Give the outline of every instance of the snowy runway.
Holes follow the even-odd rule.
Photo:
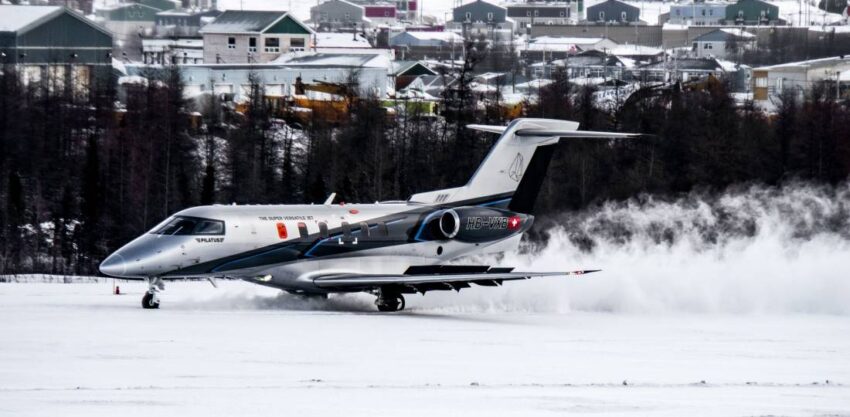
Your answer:
[[[0,415],[335,415],[358,416],[389,415],[558,415],[562,414],[658,416],[801,415],[850,415],[850,323],[845,316],[786,314],[641,314],[478,310],[466,311],[439,306],[455,294],[438,294],[409,298],[409,310],[400,314],[374,313],[368,296],[346,296],[319,303],[294,300],[269,289],[228,281],[215,290],[205,282],[169,283],[160,311],[145,311],[138,306],[144,286],[139,283],[119,283],[126,295],[110,296],[111,284],[0,284]],[[472,296],[485,293],[489,289],[472,289]]]

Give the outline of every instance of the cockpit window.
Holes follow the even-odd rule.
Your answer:
[[[178,216],[169,221],[163,226],[153,231],[152,234],[169,235],[225,235],[224,221],[191,217]]]

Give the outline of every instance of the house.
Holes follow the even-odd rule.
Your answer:
[[[227,10],[200,30],[204,43],[204,63],[264,63],[275,59],[283,53],[306,50],[310,44],[310,39],[314,31],[287,12],[269,11],[245,11]]]
[[[308,22],[315,28],[320,31],[334,31],[342,29],[353,29],[362,28],[369,25],[371,22],[365,15],[364,7],[345,0],[328,0],[315,6],[310,9],[310,19]]]
[[[607,0],[603,2],[587,8],[586,20],[589,22],[596,22],[602,24],[610,23],[617,24],[634,24],[640,22],[640,9],[618,0]]]
[[[648,82],[660,82],[669,83],[679,81],[686,82],[704,79],[709,76],[720,78],[735,75],[728,73],[737,71],[736,66],[732,63],[721,61],[715,58],[677,58],[642,66],[633,70],[633,78]]]
[[[198,32],[201,27],[212,21],[219,16],[222,12],[218,10],[170,10],[157,13],[155,17],[154,35],[160,37],[185,37],[189,36],[193,37],[198,36]]]
[[[756,35],[737,28],[721,28],[702,35],[694,39],[693,44],[693,52],[696,57],[708,57],[725,58],[728,56],[736,56],[744,50],[752,47],[756,39]]]
[[[433,58],[434,59],[459,59],[463,56],[464,44],[463,37],[456,33],[452,32],[404,32],[389,39],[389,46],[395,51],[396,57],[402,60],[421,59]]]
[[[83,88],[98,77],[111,74],[112,56],[112,36],[108,31],[78,13],[59,6],[34,6],[0,5],[0,61],[5,65],[15,65],[25,84],[49,80],[63,86],[71,84],[78,88]]]
[[[412,22],[417,20],[417,14],[419,10],[419,5],[417,0],[351,0],[352,2],[363,6],[367,13],[367,17],[375,17],[379,18],[384,17],[389,18],[391,14],[393,22],[402,21]],[[370,9],[376,16],[369,16]],[[375,24],[389,24],[385,22],[378,22]],[[369,6],[382,6],[379,8],[374,8]]]
[[[575,22],[577,19],[577,6],[578,2],[531,2],[527,3],[516,3],[507,5],[507,16],[516,22],[518,32],[526,32],[529,26],[538,25],[563,25]]]
[[[507,16],[507,8],[482,0],[475,0],[475,1],[462,5],[453,9],[452,14],[452,21],[448,22],[448,26],[453,29],[461,29],[466,36],[477,34],[489,34],[498,29],[503,30],[514,30],[515,22]]]
[[[850,55],[832,57],[753,68],[752,73],[753,85],[753,100],[758,101],[764,101],[780,96],[783,92],[790,91],[794,92],[801,97],[810,92],[812,87],[819,82],[826,81],[834,82],[837,78],[846,88],[850,81]]]
[[[518,47],[521,57],[532,62],[545,61],[550,61],[554,59],[563,59],[570,55],[574,55],[580,52],[590,50],[609,50],[617,46],[616,43],[608,39],[597,37],[564,37],[542,36],[530,40],[527,44]]]
[[[691,3],[683,4],[672,4],[670,7],[668,23],[693,26],[714,26],[723,24],[726,18],[726,8],[728,4],[724,2],[702,1],[693,0]]]
[[[379,52],[387,54],[387,56],[392,57],[392,51],[388,49],[379,49],[373,48],[366,37],[360,32],[343,33],[335,32],[319,32],[314,35],[312,39],[314,52],[352,54],[357,53],[374,54]]]
[[[393,61],[392,64],[390,75],[393,79],[393,83],[397,91],[405,88],[415,80],[423,76],[435,76],[439,74],[420,61]]]
[[[725,20],[725,24],[746,25],[763,25],[782,24],[783,22],[779,17],[779,7],[762,0],[739,0],[737,3],[726,6]]]

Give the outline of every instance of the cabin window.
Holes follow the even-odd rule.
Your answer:
[[[328,227],[326,223],[324,222],[320,222],[318,223],[319,227],[320,235],[323,238],[328,238],[329,236]]]
[[[275,53],[280,52],[280,38],[266,38],[264,43],[265,49],[264,47],[265,52],[270,53]]]
[[[298,225],[299,234],[301,238],[307,238],[309,235],[308,228],[307,230],[307,225],[303,222],[299,222]]]
[[[368,237],[370,233],[369,228],[367,223],[363,222],[361,222],[360,224],[359,222],[360,232],[362,237]]]
[[[234,37],[228,37],[228,49],[235,49],[236,47],[236,38]]]
[[[255,37],[250,37],[249,40],[249,49],[248,47],[249,52],[256,52],[257,50],[257,38]]]
[[[177,216],[167,222],[162,226],[152,232],[153,234],[166,235],[225,235],[225,226],[223,221],[210,219],[206,219],[194,217]]]

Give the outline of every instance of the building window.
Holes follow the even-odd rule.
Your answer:
[[[257,50],[257,38],[255,37],[250,37],[249,40],[249,44],[248,51],[251,52],[256,52]]]
[[[527,17],[531,17],[532,15],[531,11],[527,11],[526,13]]]
[[[534,10],[534,16],[537,17],[539,16],[539,10]]]
[[[235,49],[236,47],[236,38],[234,37],[228,37],[228,46],[227,44],[228,49]]]
[[[605,13],[604,11],[600,11],[598,14],[599,21],[605,21]]]
[[[305,46],[305,39],[303,38],[294,38],[290,39],[290,47],[293,48],[304,48]]]
[[[276,53],[280,52],[280,38],[266,38],[264,45],[265,46],[264,51],[268,53]]]
[[[389,11],[386,11],[385,9],[384,13],[384,17],[388,17],[390,16]]]
[[[623,11],[621,13],[621,21],[626,22],[627,20],[627,12]]]
[[[467,12],[466,11],[465,16],[466,21],[471,21],[472,14],[471,12]]]
[[[494,14],[492,12],[488,12],[487,15],[488,21],[492,21],[494,17]]]
[[[768,87],[768,78],[766,77],[757,77],[759,78],[755,78],[755,86],[757,87],[764,88]]]
[[[560,12],[560,17],[565,17],[565,12],[563,11]]]

